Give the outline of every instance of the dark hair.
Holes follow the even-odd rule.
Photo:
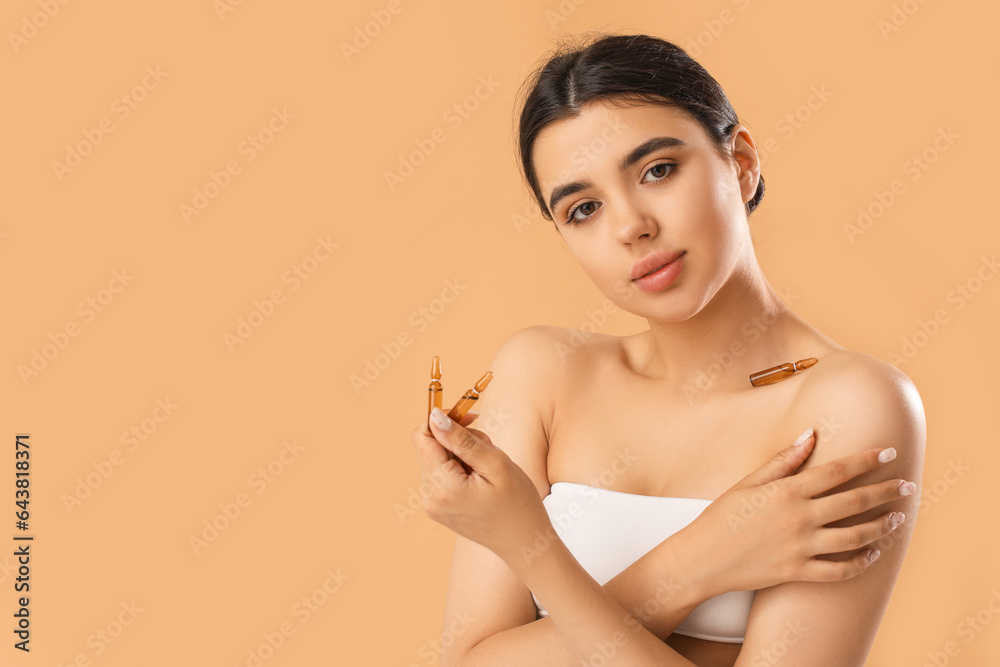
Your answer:
[[[538,133],[550,123],[578,115],[585,104],[599,99],[619,107],[648,103],[678,108],[686,112],[702,126],[721,157],[728,161],[734,159],[725,148],[732,131],[738,123],[738,118],[720,84],[681,48],[670,42],[649,35],[612,35],[597,33],[598,40],[586,45],[587,33],[581,45],[563,44],[523,84],[529,91],[524,101],[518,124],[518,151],[523,174],[545,218],[552,220],[532,163],[532,149]],[[761,174],[754,196],[745,206],[748,215],[756,208],[764,195],[764,180]]]

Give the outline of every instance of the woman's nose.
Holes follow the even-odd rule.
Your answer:
[[[614,216],[615,220],[615,232],[620,242],[629,244],[634,243],[640,238],[644,236],[651,238],[656,236],[660,227],[660,223],[655,214],[636,204],[627,202],[619,206]]]

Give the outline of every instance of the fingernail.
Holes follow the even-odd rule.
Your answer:
[[[478,418],[480,416],[480,412],[471,410],[466,413],[469,415],[474,419]]]
[[[800,446],[804,444],[809,438],[813,433],[813,429],[809,428],[799,436],[795,443],[794,442],[795,446]]]
[[[893,512],[890,516],[890,526],[893,530],[904,522],[905,518],[905,514],[901,512]]]
[[[873,549],[868,552],[868,563],[872,563],[877,560],[880,555],[881,551],[877,549]]]
[[[884,449],[879,453],[877,458],[880,463],[886,463],[895,459],[896,455],[896,450],[891,447]]]
[[[899,486],[899,491],[900,495],[905,496],[913,494],[915,491],[915,484],[912,482],[902,481]]]
[[[434,407],[429,418],[438,426],[438,428],[445,431],[451,429],[452,421],[441,408]]]

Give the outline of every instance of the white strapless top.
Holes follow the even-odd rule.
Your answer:
[[[556,532],[579,563],[602,586],[667,538],[693,521],[713,501],[705,499],[653,496],[625,493],[571,482],[554,482],[543,502]],[[742,643],[755,591],[731,591],[709,599],[696,607],[674,632],[692,637],[726,643]],[[532,592],[539,618],[549,616]],[[669,582],[668,574],[664,573],[664,581]]]

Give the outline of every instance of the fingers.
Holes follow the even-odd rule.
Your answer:
[[[432,470],[438,468],[450,459],[449,452],[434,437],[428,426],[425,424],[414,428],[411,434],[411,441],[414,447],[418,461],[426,475]]]
[[[472,423],[475,419],[479,417],[479,413],[474,411],[470,411],[460,419],[458,423],[463,426],[467,426]]]
[[[414,445],[421,471],[421,476],[424,483],[439,488],[452,487],[464,483],[473,472],[473,469],[446,449],[433,436],[426,436],[415,430]]]
[[[800,466],[808,456],[815,443],[815,431],[810,428],[799,436],[796,443],[780,451],[762,466],[745,477],[732,488],[741,488],[745,486],[758,486],[789,475]]]
[[[438,470],[450,460],[457,461],[464,471],[466,475],[471,474],[472,470],[466,463],[459,459],[450,451],[441,445],[434,437],[429,418],[411,431],[411,439],[417,454],[418,460],[425,475],[425,479],[430,475],[431,471]],[[479,417],[479,412],[470,411],[458,422],[463,426],[467,426]],[[469,430],[488,440],[486,436],[480,431],[470,428]]]
[[[429,430],[426,424],[414,428],[411,433],[411,438],[421,470],[423,483],[439,489],[452,488],[463,483],[473,471],[469,466],[449,452],[433,435],[426,434]]]
[[[461,426],[467,426],[477,419],[480,415],[478,412],[469,410],[458,422]],[[428,414],[428,418],[423,424],[426,435],[433,436],[430,425],[430,417]]]
[[[867,522],[853,526],[845,527],[822,528],[818,531],[814,545],[814,554],[830,554],[854,550],[873,543],[885,537],[905,521],[905,514],[901,512],[887,512],[881,516]]]
[[[466,426],[479,416],[478,413],[467,413],[459,423],[465,427],[467,431],[476,435],[481,440],[492,443],[487,435],[483,431]],[[451,451],[445,450],[449,458],[457,461],[463,469],[466,475],[472,474],[473,470],[468,464],[455,456]]]
[[[820,498],[812,499],[812,504],[817,522],[822,525],[862,513],[867,510],[897,499],[903,496],[912,494],[915,490],[915,485],[910,482],[898,478],[871,484]]]
[[[466,427],[479,417],[479,413],[474,411],[469,411],[460,419],[458,423],[463,426]],[[433,437],[433,433],[431,429],[429,415],[428,419],[423,422],[419,428],[426,436]]]
[[[879,556],[881,552],[877,549],[864,549],[851,558],[843,561],[830,561],[815,559],[810,559],[804,566],[799,580],[819,582],[837,582],[855,577],[867,571],[872,564]]]
[[[449,451],[475,471],[487,472],[495,454],[491,447],[491,443],[485,442],[470,430],[453,420],[442,410],[435,407],[428,421],[434,437],[439,442]]]
[[[892,447],[885,449],[869,449],[844,456],[817,466],[796,476],[796,482],[801,493],[804,497],[811,498],[823,492],[838,486],[895,458],[896,451]]]

